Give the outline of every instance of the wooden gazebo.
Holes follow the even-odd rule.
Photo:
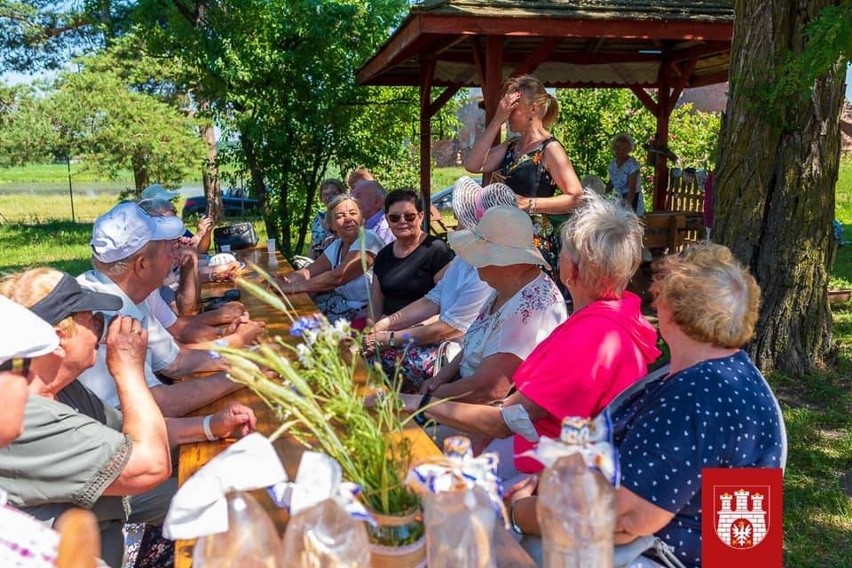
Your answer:
[[[357,73],[358,84],[420,87],[421,190],[427,200],[430,191],[431,117],[463,87],[482,87],[487,123],[494,116],[500,84],[508,76],[532,73],[547,86],[563,88],[600,87],[629,88],[656,117],[658,146],[663,152],[667,149],[669,116],[683,89],[727,81],[733,25],[733,0],[428,0],[412,6],[408,15],[391,37]],[[668,175],[665,153],[659,152],[655,170],[654,209],[664,208]],[[444,87],[434,100],[431,89]]]

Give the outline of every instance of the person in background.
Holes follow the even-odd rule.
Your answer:
[[[466,171],[492,175],[492,181],[503,182],[517,194],[517,205],[532,217],[537,246],[550,266],[556,267],[559,246],[558,229],[549,217],[553,215],[563,215],[569,212],[578,204],[583,192],[580,182],[564,149],[548,130],[558,119],[558,104],[555,98],[546,91],[542,83],[534,77],[526,75],[507,79],[501,88],[501,97],[494,117],[482,135],[478,137],[465,162]],[[499,135],[503,124],[508,121],[508,128],[518,135],[492,148],[492,143]]]
[[[311,223],[311,245],[310,254],[311,258],[315,260],[321,255],[323,250],[334,240],[335,236],[330,230],[325,222],[325,208],[314,217]],[[343,183],[336,179],[327,179],[320,184],[320,198],[324,208],[327,207],[331,200],[338,195],[346,193]]]
[[[195,234],[194,234],[187,229],[185,233],[186,237],[190,238],[191,245],[200,253],[206,254],[210,248],[212,237],[213,219],[205,214],[200,218]],[[159,184],[152,184],[142,191],[140,197],[140,202],[148,200],[164,200],[170,203],[172,214],[177,215],[173,201],[179,197],[180,193],[176,191],[171,191]]]
[[[786,433],[780,407],[769,385],[741,346],[753,337],[760,303],[760,290],[755,280],[724,246],[708,243],[691,246],[679,254],[667,256],[656,263],[651,291],[658,314],[660,333],[671,350],[669,371],[647,382],[611,410],[615,446],[620,456],[621,482],[616,495],[617,514],[615,544],[625,544],[647,535],[655,535],[673,548],[675,556],[687,567],[701,566],[702,514],[713,514],[702,510],[701,474],[703,468],[785,468],[787,452]],[[535,512],[536,496],[530,496],[531,484],[509,492],[513,517],[522,533],[541,534]]]
[[[631,154],[635,147],[635,143],[632,137],[626,133],[620,133],[613,138],[611,145],[615,158],[609,163],[608,168],[609,181],[607,182],[606,191],[614,191],[623,204],[639,216],[643,215],[645,210],[641,184],[641,167],[639,163]]]
[[[375,181],[375,178],[368,168],[362,166],[352,170],[347,177],[346,182],[347,187],[351,191],[358,182],[363,181]]]
[[[363,180],[357,182],[352,189],[351,194],[358,204],[365,219],[364,224],[365,228],[373,232],[386,244],[390,244],[395,238],[388,224],[384,211],[385,192],[375,180]]]
[[[442,270],[452,258],[452,253],[443,241],[425,233],[422,228],[422,198],[412,190],[402,189],[389,192],[385,202],[385,214],[395,240],[380,251],[376,256],[373,268],[374,275],[372,285],[371,318],[374,322],[384,315],[394,313],[426,295],[434,286]]]
[[[386,244],[373,231],[365,230],[360,236],[365,221],[358,203],[351,195],[346,194],[333,197],[327,208],[326,221],[337,237],[325,250],[322,256],[305,268],[293,272],[285,276],[275,276],[279,290],[286,295],[303,292],[311,294],[318,308],[332,322],[342,319],[361,320],[355,324],[363,326],[366,321],[367,309],[372,282],[372,267],[375,257]]]
[[[87,291],[71,276],[51,268],[38,268],[7,277],[0,284],[0,294],[25,306],[51,326],[60,343],[56,349],[32,359],[27,377],[29,397],[25,408],[23,434],[9,446],[0,450],[0,485],[8,491],[10,503],[48,524],[73,505],[89,509],[96,515],[101,527],[102,557],[112,568],[122,566],[123,550],[122,527],[125,521],[161,523],[177,485],[172,475],[170,452],[178,444],[250,433],[257,424],[252,410],[237,403],[209,417],[165,420],[145,382],[143,368],[147,346],[147,333],[141,322],[129,317],[116,317],[108,327],[104,313],[119,309],[123,300],[117,296]],[[75,380],[81,372],[95,364],[102,343],[111,377],[116,384],[122,412],[116,411]]]

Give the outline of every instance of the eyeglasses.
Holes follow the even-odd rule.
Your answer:
[[[31,362],[31,358],[13,358],[0,365],[0,372],[11,372],[25,377],[28,376]]]
[[[418,213],[406,213],[404,214],[388,214],[386,215],[389,222],[394,223],[398,223],[402,219],[409,223],[414,221],[417,217]]]

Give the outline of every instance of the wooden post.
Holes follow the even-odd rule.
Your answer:
[[[502,36],[495,36],[487,36],[486,49],[486,69],[485,84],[482,89],[485,103],[486,111],[485,122],[487,126],[495,115],[499,99],[499,93],[500,87],[503,81],[503,41]],[[501,135],[498,133],[491,145],[494,146],[499,145],[501,141]],[[483,174],[482,184],[485,185],[490,182],[490,175]]]
[[[430,110],[432,81],[435,68],[435,60],[421,58],[420,63],[420,185],[421,199],[423,199],[424,217],[424,229],[428,232],[430,224],[431,160],[431,117]]]
[[[668,180],[667,153],[669,137],[670,97],[669,79],[671,66],[669,60],[663,60],[659,72],[658,87],[656,143],[660,152],[656,154],[656,163],[654,181],[654,190],[653,207],[655,211],[665,209]]]

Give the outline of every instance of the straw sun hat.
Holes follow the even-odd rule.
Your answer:
[[[508,266],[518,264],[527,264],[550,267],[533,243],[533,226],[529,216],[514,205],[497,205],[487,210],[477,225],[470,229],[456,231],[448,235],[450,245],[463,260],[475,267],[496,266]]]

